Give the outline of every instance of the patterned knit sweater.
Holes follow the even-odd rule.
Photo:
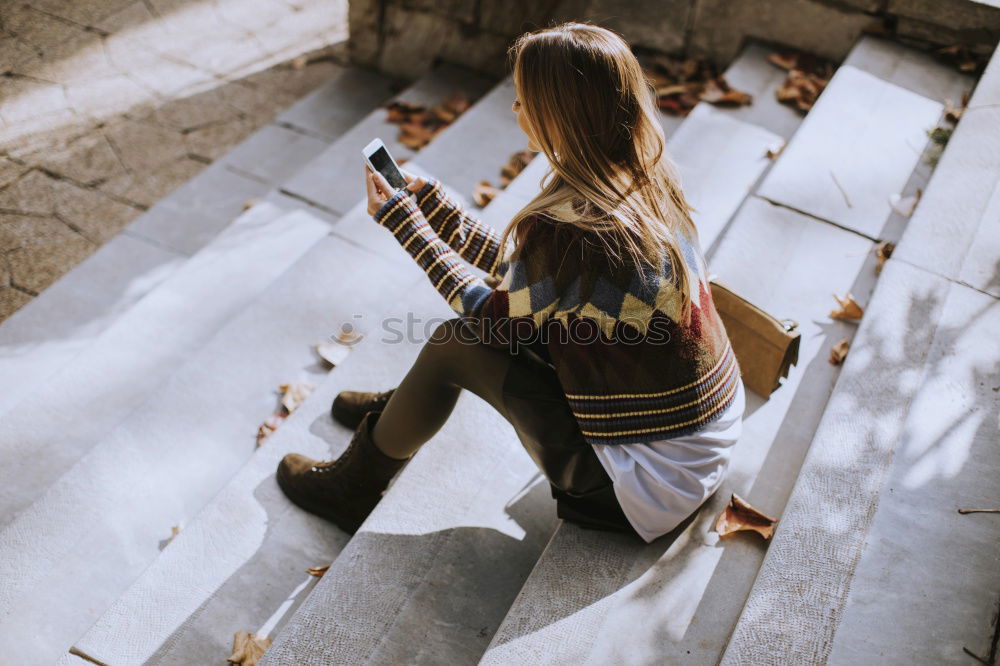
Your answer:
[[[397,191],[374,215],[376,221],[391,231],[400,244],[426,272],[432,284],[485,344],[511,349],[530,342],[553,365],[572,410],[588,443],[617,444],[649,442],[693,433],[722,414],[735,398],[740,369],[710,295],[706,265],[696,239],[679,236],[692,291],[693,308],[688,323],[680,321],[680,294],[673,281],[669,260],[660,272],[638,269],[634,263],[615,259],[589,233],[550,216],[537,215],[525,221],[527,228],[519,244],[502,251],[498,232],[468,214],[432,179],[413,196],[406,190]],[[462,260],[501,280],[495,290],[464,264]]]

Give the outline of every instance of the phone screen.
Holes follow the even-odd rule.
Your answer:
[[[399,189],[406,186],[406,182],[394,163],[384,146],[382,146],[369,156],[369,160],[379,173],[383,175],[393,189]]]

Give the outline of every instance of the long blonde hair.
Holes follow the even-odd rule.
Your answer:
[[[689,316],[692,289],[676,234],[680,232],[696,238],[690,207],[682,193],[676,168],[665,152],[665,139],[654,102],[655,93],[626,42],[617,33],[599,26],[572,22],[520,35],[508,52],[523,114],[551,168],[543,179],[541,192],[516,214],[502,234],[501,248],[511,239],[522,241],[524,220],[540,212],[586,231],[596,231],[595,237],[616,260],[622,260],[621,247],[638,266],[645,264],[659,274],[668,260],[673,281],[681,295],[683,319]]]

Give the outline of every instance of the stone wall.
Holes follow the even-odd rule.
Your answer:
[[[505,52],[512,39],[523,31],[568,20],[588,20],[619,31],[633,45],[666,51],[708,56],[722,67],[735,57],[746,37],[799,48],[840,62],[864,30],[878,30],[892,38],[919,47],[930,48],[960,44],[985,57],[992,52],[1000,38],[1000,0],[629,0],[372,0],[350,0],[350,51],[352,60],[398,76],[415,77],[427,71],[437,59],[500,75],[506,68]]]

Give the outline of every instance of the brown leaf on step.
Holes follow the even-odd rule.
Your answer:
[[[918,187],[912,196],[903,197],[899,194],[894,194],[890,196],[890,204],[893,210],[904,217],[911,217],[919,201],[922,194],[922,189]]]
[[[331,366],[335,366],[344,361],[350,351],[350,346],[331,341],[331,342],[318,343],[314,347],[318,355]]]
[[[287,418],[287,414],[281,413],[275,413],[268,417],[259,427],[256,441],[259,448],[264,442]]]
[[[295,58],[291,60],[291,64],[292,68],[296,70],[300,70],[304,68],[308,63],[308,58],[304,56],[300,56]]]
[[[857,303],[851,293],[848,293],[843,299],[834,294],[834,297],[840,306],[840,309],[831,311],[829,315],[832,319],[849,320],[856,321],[861,319],[863,315],[863,309]]]
[[[475,204],[480,207],[484,207],[498,195],[500,190],[492,185],[487,181],[480,181],[473,190],[473,199]]]
[[[833,365],[839,365],[845,359],[850,347],[850,342],[848,338],[844,338],[831,347],[831,352],[829,360],[829,363]]]
[[[249,210],[251,208],[260,203],[260,199],[250,199],[245,201],[242,208],[243,211]]]
[[[279,389],[282,394],[281,403],[284,408],[290,413],[295,411],[300,404],[305,401],[315,388],[312,384],[300,381],[280,385]]]
[[[983,70],[990,57],[988,54],[981,54],[973,52],[967,45],[953,45],[938,49],[933,53],[940,59],[956,67],[963,72],[979,72]]]
[[[398,124],[400,128],[398,139],[403,145],[413,150],[419,150],[469,108],[470,104],[464,93],[459,91],[451,94],[440,103],[429,108],[423,105],[399,101],[395,101],[387,105],[387,122]]]
[[[961,118],[968,104],[969,97],[969,93],[967,92],[962,95],[960,106],[956,107],[950,98],[945,98],[945,120],[953,124],[957,124]]]
[[[740,531],[755,531],[765,539],[769,539],[773,534],[777,519],[763,514],[733,492],[729,503],[716,521],[715,529],[720,536],[725,536]]]
[[[743,106],[752,104],[752,96],[747,93],[730,88],[724,78],[721,76],[706,82],[704,87],[700,94],[700,99],[719,106]]]
[[[781,143],[767,149],[766,153],[766,157],[772,161],[776,159],[780,156],[784,149],[787,144],[783,141],[779,142]]]
[[[512,154],[505,165],[501,169],[501,179],[507,181],[504,186],[514,179],[531,161],[535,157],[536,153],[529,150],[523,150]]]
[[[886,261],[891,255],[894,249],[894,244],[886,241],[882,241],[875,246],[876,265],[875,270],[876,275],[879,275]]]
[[[319,567],[312,567],[307,569],[306,572],[311,575],[317,577],[322,577],[329,569],[331,565],[326,565]]]
[[[266,650],[271,644],[271,640],[266,636],[259,636],[243,631],[237,631],[234,637],[232,654],[226,660],[231,664],[242,666],[255,666],[264,654]]]
[[[798,60],[798,53],[794,51],[785,51],[781,52],[772,52],[767,57],[768,62],[786,70],[791,70],[796,68]]]
[[[166,547],[168,545],[176,538],[180,531],[180,527],[175,525],[171,527],[171,535],[163,543],[163,547]]]
[[[386,120],[391,123],[396,123],[407,122],[417,115],[424,112],[426,108],[424,105],[405,102],[403,101],[395,101],[390,103],[386,107],[388,114]]]
[[[706,58],[685,58],[660,54],[650,57],[643,56],[640,60],[645,76],[655,90],[658,107],[666,112],[680,116],[686,116],[699,101],[728,106],[748,105],[752,103],[752,98],[749,94],[733,89],[718,72],[712,62]]]

